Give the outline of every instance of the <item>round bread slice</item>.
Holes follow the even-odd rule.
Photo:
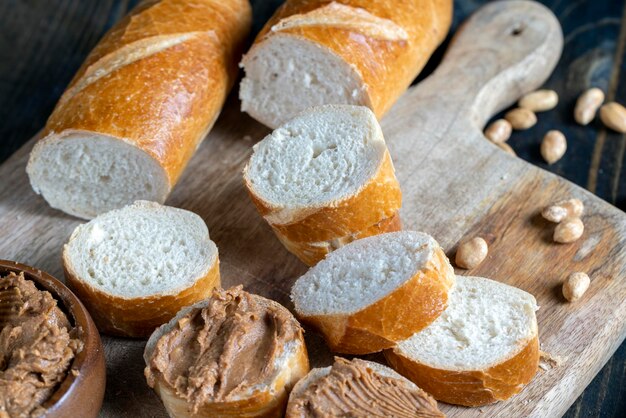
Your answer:
[[[285,418],[310,418],[320,416],[346,416],[354,417],[377,416],[398,417],[398,416],[431,418],[446,417],[437,407],[437,402],[428,394],[411,382],[391,369],[378,363],[354,358],[351,362],[342,358],[336,358],[333,366],[313,369],[296,384],[290,395]]]
[[[538,308],[534,297],[525,291],[486,278],[458,276],[455,288],[450,295],[448,307],[444,313],[428,327],[399,344],[393,349],[385,351],[385,356],[393,368],[441,401],[466,406],[479,406],[507,399],[522,390],[523,386],[531,381],[538,368],[539,354],[538,331],[535,313]]]
[[[63,250],[63,262],[67,283],[87,307],[101,332],[113,335],[135,337],[148,337],[155,328],[171,319],[181,308],[209,296],[212,289],[220,284],[218,251],[202,218],[192,212],[145,201],[138,201],[133,204],[101,215],[75,229]]]
[[[291,242],[296,255],[305,261],[311,258],[297,251],[298,246],[336,240],[338,244],[345,236],[362,235],[375,230],[375,225],[396,216],[401,206],[401,191],[394,172],[394,168],[379,125],[374,115],[368,108],[348,105],[327,105],[309,109],[276,130],[256,145],[253,154],[244,170],[244,181],[251,197],[261,214],[283,240]]]
[[[289,394],[294,385],[309,371],[309,363],[302,330],[298,322],[288,310],[276,302],[244,291],[239,286],[227,290],[215,289],[210,298],[183,309],[168,323],[155,330],[147,343],[144,355],[146,365],[145,374],[149,384],[161,398],[171,417],[277,417],[283,415]]]
[[[448,302],[448,293],[455,283],[454,272],[442,249],[433,238],[426,234],[412,231],[401,231],[374,236],[355,241],[333,252],[297,280],[292,289],[291,294],[297,316],[321,332],[331,349],[336,352],[355,354],[373,353],[391,347],[429,325],[445,310]]]

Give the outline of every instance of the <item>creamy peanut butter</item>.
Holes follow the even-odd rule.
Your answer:
[[[425,392],[401,378],[385,376],[372,369],[367,362],[357,359],[350,361],[337,357],[328,374],[313,382],[303,391],[290,400],[287,412],[287,417],[329,417],[359,418],[374,417],[399,418],[439,418],[445,415],[438,410],[436,401]]]
[[[18,275],[11,273],[5,277],[0,277],[0,417],[22,418],[39,416],[46,411],[41,405],[49,398],[65,378],[75,356],[82,348],[82,342],[75,337],[76,332],[63,311],[57,306],[57,302],[49,292],[37,289],[33,282],[24,278],[23,274]]]
[[[177,325],[161,336],[150,357],[145,373],[149,386],[154,387],[156,383],[168,385],[177,395],[191,404],[195,413],[205,403],[234,401],[249,396],[256,386],[270,383],[278,372],[279,358],[283,353],[286,344],[300,339],[302,331],[299,324],[287,309],[276,303],[246,292],[239,286],[227,290],[215,289],[206,306],[194,308],[178,320]]]

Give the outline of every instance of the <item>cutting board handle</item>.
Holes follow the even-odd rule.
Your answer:
[[[458,29],[441,64],[431,76],[416,88],[418,97],[424,92],[422,99],[428,99],[457,113],[457,119],[464,119],[476,128],[482,129],[491,116],[510,105],[522,95],[539,87],[547,80],[558,62],[563,46],[563,37],[559,21],[548,8],[534,1],[512,0],[492,2],[480,8]]]

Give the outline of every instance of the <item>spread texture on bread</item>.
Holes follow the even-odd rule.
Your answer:
[[[384,353],[387,359],[394,369],[440,400],[448,403],[469,406],[479,406],[507,399],[522,390],[523,386],[530,382],[537,371],[539,358],[538,328],[535,312],[538,308],[534,297],[520,289],[484,278],[459,276],[449,299],[448,308],[431,325]]]
[[[455,283],[454,272],[441,248],[433,238],[426,234],[412,231],[404,231],[383,234],[355,241],[333,252],[297,280],[292,289],[291,296],[298,317],[321,332],[331,349],[336,352],[355,354],[363,354],[375,352],[391,347],[431,324],[445,309],[448,304],[448,293]]]
[[[274,131],[255,146],[253,154],[244,170],[244,181],[250,195],[258,210],[288,249],[309,265],[314,264],[331,251],[359,238],[400,229],[399,210],[401,206],[401,190],[379,124],[370,109],[361,106],[341,105],[326,105],[309,109]]]
[[[308,107],[326,104],[348,104],[369,106],[379,119],[406,89],[421,70],[434,50],[445,38],[452,19],[452,0],[287,0],[267,23],[258,35],[252,48],[245,56],[241,64],[246,72],[240,86],[241,109],[271,128],[277,127]]]
[[[411,382],[391,369],[380,364],[359,359],[348,360],[341,358],[336,358],[332,366],[324,368],[314,369],[297,384],[289,397],[286,418],[343,417],[380,417],[445,418],[444,414],[438,409],[436,401],[428,394]]]
[[[182,307],[190,305],[209,296],[213,288],[220,285],[218,251],[202,218],[191,212],[150,202],[138,201],[132,205],[105,213],[75,229],[63,250],[63,262],[67,283],[87,307],[100,331],[113,335],[143,337],[150,335],[155,328],[171,319]]]
[[[143,2],[107,34],[90,54],[62,96],[47,123],[42,138],[32,151],[27,170],[33,189],[44,197],[51,206],[78,217],[90,219],[101,213],[124,206],[138,200],[164,201],[199,144],[215,122],[227,95],[237,76],[237,63],[251,25],[251,9],[247,0],[158,0]]]
[[[171,416],[182,417],[225,417],[229,416],[264,417],[282,416],[289,392],[296,382],[308,372],[309,366],[301,327],[291,313],[278,303],[246,292],[239,286],[227,290],[215,289],[210,298],[183,310],[172,320],[155,331],[147,344],[144,356],[146,364],[145,374],[149,385],[159,394]]]

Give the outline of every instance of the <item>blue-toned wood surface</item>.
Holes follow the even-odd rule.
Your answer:
[[[561,98],[555,111],[539,114],[539,124],[527,131],[514,133],[509,142],[521,158],[558,174],[588,189],[621,209],[626,211],[626,171],[623,166],[626,147],[626,136],[605,130],[597,120],[583,128],[574,123],[572,115],[574,102],[579,93],[590,86],[600,87],[607,93],[607,99],[626,103],[625,51],[626,43],[626,0],[544,0],[560,20],[565,36],[564,52],[559,64],[546,86],[556,90]],[[137,0],[0,0],[0,163],[41,129],[58,98],[87,54],[106,30],[136,4]],[[625,342],[567,413],[565,417],[626,417],[626,346]],[[539,145],[544,132],[550,129],[560,129],[568,137],[568,151],[562,160],[551,166],[544,163],[539,153]],[[256,33],[279,4],[280,0],[253,0]],[[457,0],[455,4],[454,29],[470,13],[486,2],[482,0]],[[435,67],[443,48],[434,55],[421,78]]]

